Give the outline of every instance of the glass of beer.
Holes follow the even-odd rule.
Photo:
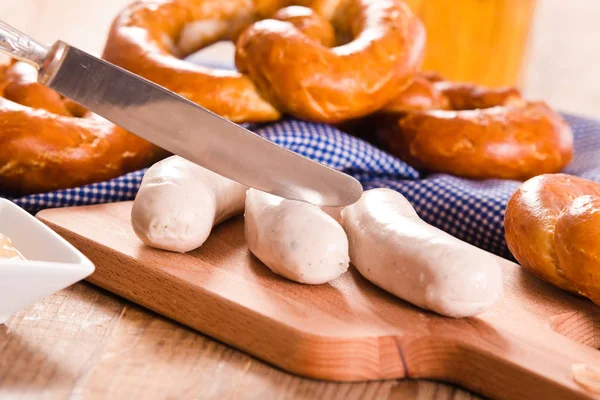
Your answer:
[[[404,0],[421,19],[427,28],[427,44],[423,71],[437,71],[449,80],[471,82],[493,87],[504,86],[521,86],[524,66],[536,0]]]

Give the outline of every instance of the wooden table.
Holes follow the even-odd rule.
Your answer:
[[[462,400],[479,398],[463,390],[441,383],[411,380],[364,383],[328,383],[299,378],[269,366],[251,357],[86,283],[78,283],[70,288],[49,297],[15,315],[5,326],[0,326],[0,398],[39,399],[121,398],[142,399],[300,399],[449,399]]]

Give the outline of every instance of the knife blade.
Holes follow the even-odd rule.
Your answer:
[[[39,70],[38,81],[95,113],[136,135],[162,148],[234,181],[287,199],[303,201],[322,206],[344,206],[356,202],[362,194],[362,185],[351,176],[318,163],[280,146],[234,123],[215,114],[177,94],[108,62],[58,40],[51,48],[40,44],[0,20],[0,51],[33,65]]]

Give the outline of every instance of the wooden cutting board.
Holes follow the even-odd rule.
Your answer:
[[[175,254],[146,247],[135,237],[129,222],[131,202],[104,205],[48,210],[39,213],[38,217],[86,254],[96,264],[96,272],[89,278],[90,282],[290,372],[307,377],[326,380],[355,381],[401,378],[425,378],[453,382],[484,395],[502,399],[573,399],[598,398],[574,382],[570,366],[578,362],[600,367],[600,309],[589,301],[567,294],[535,278],[515,264],[504,260],[505,297],[494,309],[478,317],[458,320],[443,317],[421,310],[388,294],[366,281],[353,269],[328,285],[310,286],[290,282],[273,274],[250,253],[245,243],[242,217],[218,225],[201,249],[185,254]]]

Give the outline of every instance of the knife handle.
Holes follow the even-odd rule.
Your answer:
[[[39,43],[30,37],[2,21],[0,21],[0,52],[4,53],[21,61],[29,63],[39,70],[43,64],[49,53],[49,48],[46,46]]]

